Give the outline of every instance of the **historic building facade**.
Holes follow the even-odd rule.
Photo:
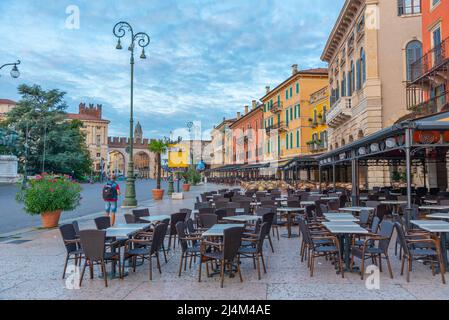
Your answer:
[[[229,127],[236,119],[229,119],[223,118],[223,121],[219,125],[215,126],[211,132],[211,141],[209,149],[209,153],[210,161],[211,168],[218,168],[224,165],[226,161],[226,149],[225,132],[229,131]]]
[[[98,105],[91,104],[87,105],[84,103],[79,103],[79,111],[77,114],[73,113],[68,113],[67,118],[71,120],[79,120],[83,123],[83,127],[82,131],[86,134],[86,144],[90,153],[93,163],[93,170],[96,172],[104,171],[108,157],[108,129],[109,121],[102,118],[102,105],[96,104]]]
[[[425,0],[421,2],[422,8],[422,43],[416,42],[408,48],[407,55],[411,62],[410,68],[408,72],[407,93],[407,105],[411,113],[405,118],[414,118],[449,110],[449,0]],[[448,186],[449,174],[448,176],[449,164],[449,158],[444,161],[435,161],[435,155],[429,153],[426,170],[427,174],[421,173],[422,178],[426,177],[426,181],[420,181],[431,188],[441,186]]]
[[[327,151],[328,145],[327,128],[326,121],[330,103],[329,96],[329,89],[327,84],[326,86],[311,94],[310,99],[310,104],[312,112],[312,130],[311,134],[312,136],[311,140],[307,142],[309,149],[311,153],[321,153]]]
[[[415,6],[410,7],[410,1],[374,0],[346,0],[336,23],[325,46],[321,59],[329,64],[329,76],[331,104],[326,120],[328,127],[329,148],[334,149],[390,126],[407,113],[406,94],[406,86],[408,74],[413,59],[407,56],[407,48],[421,42],[421,8],[417,0]],[[376,169],[360,171],[361,182],[370,187],[381,185],[389,182],[390,176],[389,170]],[[341,171],[340,180],[348,180]]]
[[[239,112],[235,121],[229,127],[232,132],[232,151],[234,154],[234,164],[252,164],[260,162],[263,156],[263,140],[264,136],[263,129],[263,122],[264,118],[263,113],[263,107],[257,104],[256,100],[252,100],[251,110],[249,110],[249,106],[245,106],[243,115]]]
[[[6,113],[7,113],[13,109],[17,104],[16,102],[8,99],[0,99],[0,121],[2,121],[5,117]]]
[[[328,69],[320,68],[304,70],[299,71],[297,65],[293,65],[291,76],[272,90],[267,86],[265,95],[261,99],[263,104],[264,122],[264,129],[266,129],[264,159],[271,161],[285,161],[299,155],[309,154],[307,142],[311,140],[312,135],[311,124],[311,120],[312,112],[310,104],[310,95],[321,88],[328,84]]]

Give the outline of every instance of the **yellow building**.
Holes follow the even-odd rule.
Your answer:
[[[309,120],[313,115],[313,111],[310,104],[310,98],[311,94],[328,85],[328,71],[324,68],[311,69],[298,71],[298,65],[292,65],[292,75],[282,83],[272,90],[268,86],[266,89],[266,95],[260,99],[264,105],[264,127],[266,131],[266,137],[264,151],[264,161],[286,160],[291,158],[309,153],[309,148],[307,142],[311,140],[312,136],[312,128]]]
[[[310,104],[312,112],[312,116],[308,120],[312,128],[312,136],[311,140],[307,142],[308,148],[311,153],[319,153],[327,151],[328,145],[326,117],[329,110],[330,101],[328,85],[319,90],[311,94],[310,99]]]

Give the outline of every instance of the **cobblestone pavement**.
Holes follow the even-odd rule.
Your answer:
[[[178,277],[180,250],[171,251],[167,265],[162,260],[162,275],[154,268],[153,281],[148,281],[148,263],[138,267],[136,273],[131,272],[123,280],[115,279],[109,281],[109,287],[105,289],[103,280],[98,279],[99,270],[92,281],[86,276],[81,289],[72,289],[61,279],[65,255],[65,249],[57,229],[48,231],[35,231],[22,234],[15,238],[3,239],[0,243],[0,299],[188,299],[203,299],[207,300],[222,299],[351,299],[355,300],[400,299],[449,299],[449,285],[442,285],[440,276],[433,277],[429,267],[416,261],[409,284],[400,273],[400,261],[394,254],[394,240],[390,246],[394,275],[394,279],[390,279],[387,272],[381,273],[379,290],[368,290],[358,274],[346,274],[344,279],[337,275],[332,265],[323,258],[317,260],[314,278],[309,277],[307,265],[299,260],[299,238],[274,240],[275,253],[271,253],[267,243],[265,247],[266,260],[268,272],[259,280],[250,260],[242,260],[243,284],[238,277],[232,278],[226,277],[223,290],[220,286],[219,277],[207,278],[204,273],[201,284],[198,280],[198,264],[193,264],[192,269],[183,272],[182,276]],[[210,185],[196,187],[181,201],[164,200],[149,208],[153,214],[170,214],[181,208],[193,206],[195,196],[207,189],[214,190],[217,186]],[[80,221],[81,229],[93,227],[92,216]],[[16,244],[15,240],[29,241]],[[119,222],[124,218],[121,212]],[[287,232],[281,228],[281,233]]]

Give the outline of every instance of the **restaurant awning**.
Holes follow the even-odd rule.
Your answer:
[[[407,208],[406,221],[408,226],[412,203],[411,192],[412,175],[411,177],[411,166],[416,162],[424,164],[431,158],[435,160],[445,161],[447,152],[449,148],[449,112],[445,111],[433,115],[410,120],[402,121],[347,145],[331,151],[317,157],[319,164],[321,180],[321,168],[331,166],[334,170],[333,178],[335,187],[335,167],[338,165],[347,165],[350,163],[352,170],[352,193],[353,205],[358,205],[359,199],[358,168],[359,164],[372,165],[380,161],[389,165],[396,163],[403,164],[406,168],[407,192]]]
[[[413,158],[414,162],[426,160],[426,148],[440,149],[449,147],[449,112],[443,112],[431,116],[425,117],[410,121],[405,121],[384,129],[347,145],[321,155],[317,157],[320,166],[323,167],[346,163],[352,161],[353,159],[362,160],[362,164],[375,164],[375,162],[380,160],[385,161],[389,164],[396,164],[405,161],[406,133],[409,129],[412,135],[410,143],[410,148],[414,149]],[[384,161],[381,165],[386,163]]]

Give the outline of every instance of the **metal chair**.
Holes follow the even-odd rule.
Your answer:
[[[83,250],[81,249],[80,242],[73,224],[63,224],[59,228],[64,245],[66,249],[66,255],[65,262],[62,279],[66,278],[65,277],[66,271],[69,260],[75,260],[75,266],[81,263],[81,259],[83,255]]]

